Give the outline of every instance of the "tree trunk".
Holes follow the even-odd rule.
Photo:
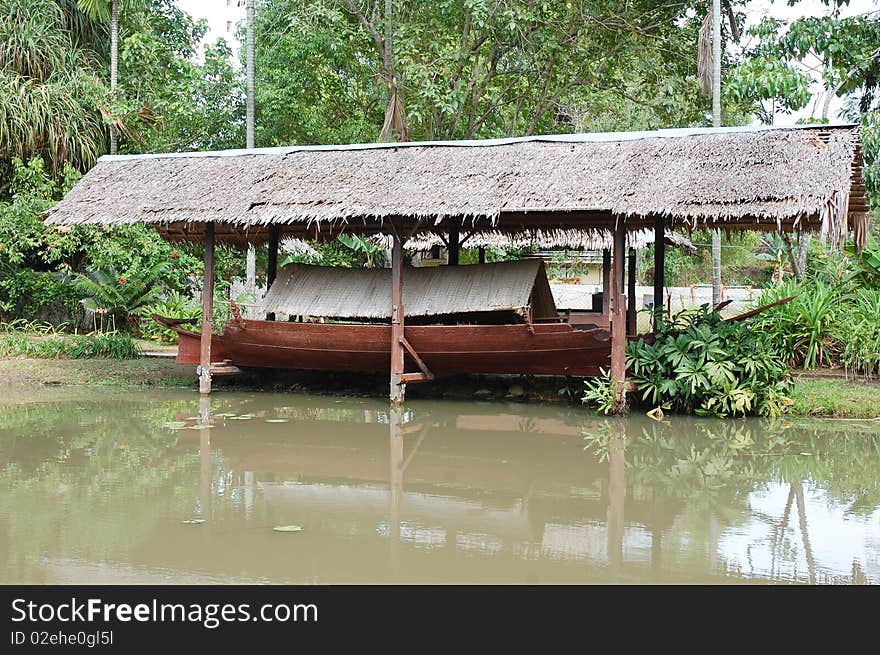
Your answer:
[[[254,24],[254,0],[247,0],[246,13],[246,120],[246,148],[254,148],[254,57],[255,47]]]
[[[115,112],[116,94],[118,74],[118,54],[119,0],[113,0],[111,11],[110,79],[111,99],[114,105],[113,119],[115,122]],[[117,140],[117,132],[115,124],[111,123],[110,128],[110,154],[113,155],[117,154],[118,145]]]
[[[811,235],[802,231],[799,235],[798,246],[798,257],[797,261],[796,274],[799,280],[801,280],[806,276],[807,256],[811,239]]]
[[[246,11],[246,149],[254,148],[254,63],[255,48],[254,25],[254,0],[247,0]],[[256,251],[253,244],[249,244],[246,257],[246,287],[247,293],[253,295],[256,300]]]
[[[782,232],[782,239],[785,246],[787,255],[792,269],[792,273],[798,281],[802,281],[802,275],[799,268],[799,262],[795,255],[792,242],[789,233]]]

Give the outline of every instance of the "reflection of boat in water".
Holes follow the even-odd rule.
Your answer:
[[[400,516],[408,525],[433,527],[444,543],[447,534],[489,534],[501,537],[506,541],[541,539],[529,523],[526,502],[521,498],[508,498],[491,503],[434,489],[429,492],[408,490],[401,491],[397,500]],[[336,483],[258,482],[257,489],[275,511],[295,513],[306,519],[312,516],[332,517],[337,524],[350,526],[369,524],[379,525],[386,521],[393,491],[386,485],[359,484],[353,485]],[[424,533],[420,536],[431,538],[430,534]]]
[[[556,309],[542,260],[531,260],[452,267],[408,269],[404,288],[405,328],[404,337],[409,365],[434,374],[478,374],[595,375],[610,362],[610,336],[606,318],[596,312],[596,321],[572,325]],[[391,338],[390,269],[344,269],[293,264],[283,268],[264,301],[266,311],[338,322],[267,321],[235,318],[222,333],[212,336],[212,360],[237,366],[388,373],[390,366]],[[155,316],[155,320],[179,333],[178,363],[199,364],[200,334],[184,328],[181,320]]]

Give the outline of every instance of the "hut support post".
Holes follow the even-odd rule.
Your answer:
[[[279,240],[280,230],[278,225],[273,225],[269,227],[268,251],[267,272],[267,282],[266,291],[268,292],[277,277],[278,260]],[[274,312],[270,312],[266,314],[266,320],[270,321],[274,321],[276,317]]]
[[[483,264],[487,263],[486,262],[486,251],[485,247],[479,247],[478,252],[478,263]]]
[[[390,379],[390,401],[396,405],[404,401],[406,384],[402,379],[404,372],[404,319],[402,271],[403,265],[403,257],[402,240],[396,229],[393,236],[392,259],[391,319],[391,344]]]
[[[626,374],[625,365],[626,331],[625,304],[623,291],[626,229],[624,216],[617,216],[614,230],[611,286],[613,298],[611,308],[612,312],[611,321],[611,373],[614,390],[614,400],[613,413],[622,414],[626,412]]]
[[[635,336],[637,328],[636,295],[636,250],[631,247],[628,252],[627,271],[627,334]]]
[[[450,224],[448,238],[448,265],[453,266],[459,265],[460,255],[460,231],[461,223],[460,219],[452,218],[454,219],[450,219]]]
[[[214,285],[214,236],[215,226],[213,222],[208,222],[205,227],[204,256],[204,271],[202,293],[202,320],[200,346],[199,388],[200,394],[209,394],[211,390],[211,352],[212,330]]]
[[[610,314],[612,288],[611,287],[611,249],[603,249],[602,270],[602,289],[603,293],[602,300],[602,315],[608,317]]]
[[[654,277],[653,281],[654,287],[653,291],[654,295],[653,308],[655,327],[664,306],[665,270],[665,237],[663,219],[659,216],[655,218],[654,235]]]

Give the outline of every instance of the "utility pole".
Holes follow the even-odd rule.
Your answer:
[[[713,0],[712,11],[712,42],[713,64],[712,94],[713,108],[713,127],[721,127],[721,11],[720,0]],[[719,229],[715,228],[712,232],[712,269],[713,273],[712,288],[712,297],[713,307],[718,305],[721,301],[721,234]]]
[[[246,0],[246,145],[248,149],[254,148],[254,52],[255,48],[254,25],[254,0]],[[252,295],[256,295],[256,251],[253,245],[249,243],[246,260],[246,292]]]
[[[118,0],[113,0],[111,7],[111,47],[110,51],[111,57],[111,78],[110,82],[111,90],[111,97],[114,103],[117,101],[118,66],[118,42],[119,20],[119,4]],[[110,155],[116,155],[118,150],[118,138],[115,124],[110,124]]]
[[[254,24],[254,17],[255,13],[254,0],[246,0],[246,121],[246,148],[254,148],[254,53],[255,47]]]

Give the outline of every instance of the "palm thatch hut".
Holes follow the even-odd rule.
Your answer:
[[[368,235],[393,232],[392,283],[392,397],[402,398],[403,347],[402,276],[402,243],[420,233],[442,233],[458,247],[460,231],[491,231],[511,235],[539,231],[603,230],[613,234],[612,317],[612,370],[621,394],[624,387],[624,263],[627,231],[649,228],[659,235],[674,227],[715,227],[727,230],[813,230],[832,243],[841,243],[851,231],[858,246],[865,242],[867,222],[858,128],[850,125],[687,129],[646,132],[557,135],[495,140],[311,146],[130,156],[106,156],[49,212],[48,225],[151,223],[166,239],[205,242],[205,299],[211,299],[214,242],[221,241],[239,244],[270,242],[270,266],[280,238],[332,239],[344,231]],[[201,379],[201,390],[210,391],[210,321],[204,321]],[[662,293],[663,248],[656,248],[655,268]]]

